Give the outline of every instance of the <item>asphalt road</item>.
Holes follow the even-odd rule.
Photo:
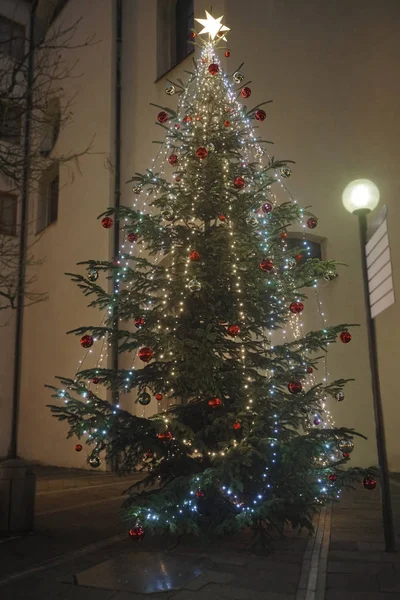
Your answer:
[[[11,538],[0,539],[0,581],[14,574],[20,573],[82,549],[86,546],[95,545],[118,535],[126,535],[129,525],[121,519],[120,510],[123,499],[123,493],[129,486],[132,481],[116,479],[106,483],[102,482],[83,488],[38,493],[36,497],[36,517],[35,532],[29,535]]]

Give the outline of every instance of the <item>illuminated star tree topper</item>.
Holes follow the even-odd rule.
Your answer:
[[[224,32],[225,33],[231,30],[221,23],[223,15],[215,19],[208,11],[204,11],[206,12],[206,19],[200,19],[196,18],[195,20],[203,26],[203,30],[199,32],[199,35],[204,34],[209,34],[209,40],[214,41],[217,36],[227,42]]]

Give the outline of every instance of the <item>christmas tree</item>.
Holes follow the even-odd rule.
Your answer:
[[[158,106],[157,123],[166,132],[153,168],[133,177],[134,206],[101,214],[103,228],[120,227],[125,236],[118,258],[111,261],[85,261],[86,274],[71,275],[93,306],[105,312],[101,325],[76,328],[82,347],[99,351],[97,362],[51,388],[64,403],[50,407],[55,417],[69,424],[69,435],[83,439],[90,451],[88,464],[98,468],[102,456],[120,473],[142,470],[145,478],[131,489],[125,506],[132,523],[131,535],[139,540],[146,529],[179,533],[209,531],[219,534],[251,526],[261,531],[273,527],[281,531],[285,525],[312,528],[312,516],[326,503],[338,497],[340,489],[362,478],[367,489],[376,486],[370,472],[348,467],[355,431],[333,426],[326,402],[344,400],[345,379],[329,382],[322,375],[328,345],[340,341],[347,344],[352,339],[347,323],[301,334],[300,315],[307,306],[307,287],[313,291],[319,279],[335,277],[336,263],[307,257],[307,240],[301,246],[290,244],[287,229],[298,222],[313,230],[318,224],[316,217],[289,196],[281,202],[278,196],[287,192],[285,182],[291,173],[289,163],[268,155],[262,135],[266,103],[248,108],[251,89],[239,67],[230,75],[223,72],[217,52],[220,48],[228,60],[230,53],[225,46],[227,27],[207,13],[202,33],[192,35],[200,55],[187,81],[168,82],[166,94],[179,96],[178,109]],[[104,348],[117,343],[119,354],[130,356],[130,368],[108,369]],[[119,393],[135,394],[138,410],[133,414],[118,404]],[[115,282],[111,293],[105,288],[109,280]],[[113,395],[113,403],[103,399],[107,393]],[[83,442],[74,447],[81,452]]]

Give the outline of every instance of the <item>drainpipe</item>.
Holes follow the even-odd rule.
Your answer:
[[[22,176],[21,199],[21,216],[18,273],[16,317],[15,347],[12,412],[10,445],[8,451],[7,458],[14,459],[18,457],[18,423],[20,399],[21,371],[23,332],[24,294],[25,283],[27,236],[30,168],[31,164],[30,155],[31,117],[33,102],[33,89],[36,12],[39,0],[34,0],[31,7],[29,29],[29,47],[27,75],[27,93],[25,110],[26,112],[23,155],[24,153],[24,163]]]
[[[121,186],[121,95],[122,87],[121,83],[122,79],[121,69],[122,59],[122,0],[116,0],[116,28],[115,32],[116,36],[115,77],[115,166],[114,189],[114,206],[117,211],[120,206]],[[119,218],[115,217],[115,222],[113,242],[113,255],[115,259],[119,254],[120,241]],[[119,369],[118,338],[112,340],[112,368],[115,374]],[[113,315],[113,330],[116,334],[119,328],[118,301],[114,304]],[[114,383],[112,391],[112,398],[113,404],[119,404],[119,392],[117,384]],[[115,272],[113,284],[113,289],[116,297],[118,298],[117,291],[119,286],[116,280],[117,277]]]

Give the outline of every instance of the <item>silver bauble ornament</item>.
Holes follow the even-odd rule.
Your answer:
[[[283,167],[280,169],[280,173],[283,178],[287,178],[290,177],[291,173],[291,169],[287,167]]]
[[[200,283],[197,279],[193,279],[188,283],[188,287],[189,291],[193,293],[198,292],[200,291],[202,287],[201,282]]]
[[[215,150],[215,146],[211,141],[206,147],[209,152],[213,152]]]
[[[331,281],[337,277],[337,275],[335,271],[331,269],[330,269],[328,270],[327,270],[323,277],[327,281]]]
[[[286,260],[286,266],[285,264],[286,269],[290,270],[294,268],[296,265],[297,264],[295,258],[291,257],[288,257]]]
[[[345,394],[341,391],[340,391],[336,393],[335,397],[338,402],[340,402],[344,400],[345,398]]]
[[[174,216],[171,210],[166,209],[161,212],[161,216],[162,216],[164,220],[168,221],[172,221],[174,217]]]
[[[233,80],[237,83],[241,83],[243,81],[244,77],[243,73],[239,71],[238,71],[233,74]]]
[[[95,268],[89,268],[87,278],[90,280],[88,281],[95,282],[98,278],[99,274],[97,269]]]
[[[100,458],[96,455],[92,455],[89,459],[88,462],[91,467],[95,469],[99,467],[101,463],[101,462]]]
[[[354,448],[354,444],[351,440],[347,439],[343,439],[339,441],[338,446],[339,450],[343,453],[350,453],[352,452]]]
[[[256,151],[255,154],[257,157],[261,157],[265,154],[266,150],[263,147],[259,146]]]
[[[151,401],[151,395],[146,392],[142,392],[140,393],[139,393],[137,401],[140,404],[143,406],[147,406]]]
[[[133,192],[136,194],[140,194],[142,189],[143,188],[139,185],[134,185],[132,188]]]
[[[174,85],[170,85],[165,89],[165,93],[170,96],[174,95],[176,90],[175,86]]]

